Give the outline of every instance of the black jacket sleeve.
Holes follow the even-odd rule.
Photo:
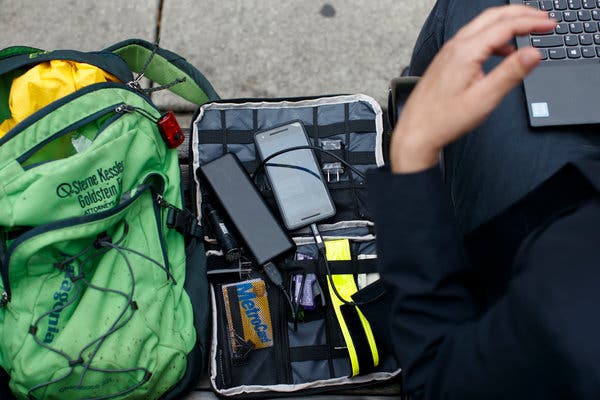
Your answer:
[[[423,390],[432,370],[441,342],[457,322],[474,318],[474,306],[466,289],[460,280],[467,264],[459,233],[452,211],[449,196],[441,180],[441,175],[437,167],[422,172],[413,174],[397,175],[381,170],[369,176],[369,197],[371,209],[375,219],[380,270],[383,281],[393,298],[392,309],[394,314],[391,335],[397,355],[403,369],[407,391]]]
[[[557,398],[546,378],[553,377],[550,365],[557,359],[551,351],[553,340],[547,325],[548,318],[539,312],[539,299],[532,297],[527,278],[514,280],[503,297],[482,315],[476,315],[476,308],[464,282],[464,275],[469,267],[462,243],[462,238],[453,215],[450,199],[437,167],[419,173],[397,175],[381,170],[369,176],[369,203],[376,222],[380,271],[386,288],[392,296],[392,309],[391,334],[396,355],[403,369],[406,390],[415,399],[484,399]]]

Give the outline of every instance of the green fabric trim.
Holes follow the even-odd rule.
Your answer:
[[[44,50],[26,46],[11,46],[13,47],[8,47],[1,50],[0,51],[0,59],[11,57],[17,55],[19,55],[40,52]]]
[[[9,106],[9,97],[11,85],[13,80],[22,74],[24,71],[20,70],[16,70],[0,76],[0,123],[12,117],[12,115]]]
[[[168,89],[176,94],[198,105],[211,101],[209,97],[190,75],[178,68],[166,59],[157,53],[152,60],[145,72],[144,76],[157,83],[162,85],[167,84],[181,78],[185,78],[185,82],[176,85]],[[120,55],[128,64],[132,71],[139,73],[144,64],[151,55],[152,51],[141,46],[137,45],[130,45],[113,51]]]
[[[128,82],[133,79],[133,75],[127,63],[120,57],[117,54],[105,52],[83,52],[72,50],[57,50],[55,51],[47,51],[35,53],[16,55],[8,58],[0,59],[0,75],[19,68],[28,68],[39,63],[54,60],[64,60],[87,63],[102,69],[110,73],[123,82]]]

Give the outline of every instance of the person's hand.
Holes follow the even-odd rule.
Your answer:
[[[493,110],[508,92],[540,63],[540,52],[530,47],[517,50],[508,42],[516,36],[534,32],[547,32],[555,27],[556,21],[549,18],[546,13],[527,6],[515,5],[490,8],[462,28],[438,53],[408,99],[393,133],[390,156],[392,171],[398,173],[416,172],[431,167],[436,163],[439,152],[443,147],[478,126]],[[481,65],[493,54],[507,57],[496,68],[486,75]]]

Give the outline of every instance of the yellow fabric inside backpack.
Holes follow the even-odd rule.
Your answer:
[[[101,69],[89,64],[63,60],[50,60],[36,65],[20,76],[14,79],[11,86],[9,96],[9,107],[11,114],[11,118],[7,119],[0,124],[0,137],[4,136],[11,129],[30,115],[49,104],[88,85],[103,82],[120,82],[117,78]]]

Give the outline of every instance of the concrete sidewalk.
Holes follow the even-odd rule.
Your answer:
[[[12,45],[28,45],[45,49],[70,48],[84,50],[97,50],[126,38],[137,37],[152,41],[160,34],[161,46],[181,54],[204,73],[222,97],[281,97],[339,93],[366,93],[385,105],[388,83],[407,64],[420,27],[435,0],[313,0],[291,1],[263,0],[158,0],[102,1],[80,0],[1,0],[0,24],[3,28],[0,37],[0,48]],[[194,106],[161,92],[155,99],[159,105],[181,111],[191,111]]]

